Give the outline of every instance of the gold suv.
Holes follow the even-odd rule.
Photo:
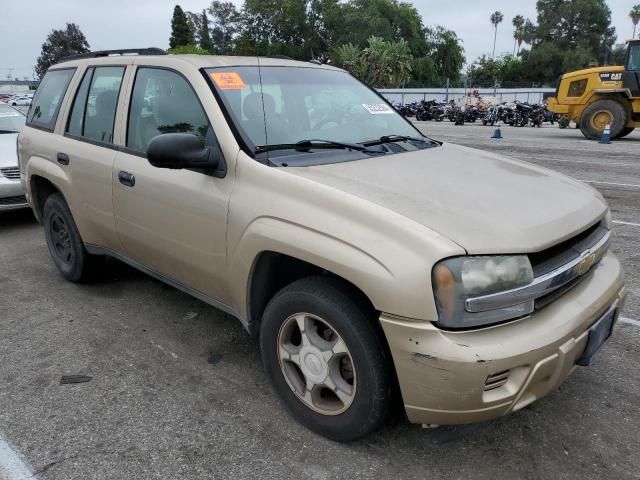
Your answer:
[[[276,391],[298,421],[333,440],[355,440],[379,427],[399,394],[410,422],[437,425],[482,421],[514,412],[554,390],[579,365],[586,365],[610,335],[625,297],[621,264],[609,250],[611,221],[606,203],[594,189],[560,174],[490,153],[434,141],[422,135],[374,91],[341,70],[325,65],[271,58],[167,55],[157,49],[93,52],[51,66],[39,86],[18,141],[21,178],[30,204],[44,228],[50,255],[63,277],[76,283],[95,273],[106,255],[121,260],[238,318],[249,332],[259,335],[263,362]]]

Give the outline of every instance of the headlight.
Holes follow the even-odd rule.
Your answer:
[[[458,329],[481,326],[512,319],[531,313],[534,308],[534,301],[530,300],[504,308],[493,310],[474,312],[466,309],[466,299],[506,291],[527,285],[534,280],[533,270],[527,256],[467,256],[447,259],[437,264],[433,270],[432,277],[438,315],[438,324],[446,328]]]

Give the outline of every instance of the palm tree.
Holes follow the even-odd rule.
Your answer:
[[[512,19],[512,23],[514,27],[514,47],[513,54],[515,57],[516,51],[516,44],[521,45],[522,41],[522,29],[525,23],[525,18],[521,15],[517,15]]]
[[[502,22],[504,17],[503,16],[502,12],[498,11],[497,11],[490,15],[490,20],[495,29],[494,36],[492,59],[495,58],[495,48],[497,36],[497,32],[498,24]]]
[[[629,14],[634,26],[633,34],[632,38],[635,38],[636,32],[636,27],[640,20],[640,4],[636,4],[631,10]]]

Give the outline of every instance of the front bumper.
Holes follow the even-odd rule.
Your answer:
[[[454,332],[441,330],[431,323],[406,320],[384,314],[380,317],[392,354],[408,418],[413,423],[444,425],[470,423],[492,419],[520,409],[556,389],[574,369],[587,344],[589,327],[615,303],[621,309],[625,299],[624,276],[620,263],[612,253],[608,253],[593,270],[577,285],[553,303],[526,318],[503,325],[470,331]]]
[[[20,209],[30,207],[25,197],[21,182],[20,180],[11,180],[0,175],[0,211],[4,211]]]
[[[560,105],[555,97],[552,97],[547,99],[547,106],[548,110],[558,114],[568,114],[569,112],[569,105],[561,104]]]

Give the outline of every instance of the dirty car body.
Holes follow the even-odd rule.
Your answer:
[[[52,67],[48,84],[61,90],[45,110],[41,106],[47,90],[41,86],[31,106],[28,125],[19,140],[21,174],[30,203],[47,231],[51,218],[72,219],[84,249],[71,252],[70,257],[110,254],[237,317],[250,332],[260,333],[264,364],[278,392],[299,421],[330,438],[350,441],[379,426],[394,380],[376,372],[387,369],[396,378],[410,422],[435,425],[467,423],[493,418],[515,411],[555,389],[578,364],[586,365],[610,334],[625,297],[622,266],[609,250],[611,224],[607,204],[595,190],[560,174],[493,154],[438,142],[423,136],[376,93],[341,70],[327,66],[278,59],[141,54],[78,59]],[[77,275],[55,260],[63,274],[76,282]],[[111,105],[110,123],[99,120]]]

